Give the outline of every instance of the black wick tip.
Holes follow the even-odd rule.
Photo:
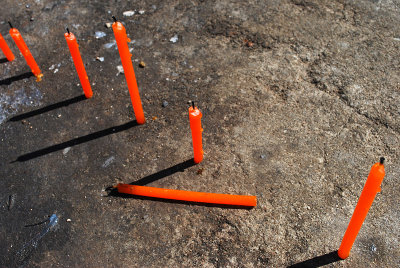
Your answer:
[[[112,16],[112,17],[115,23],[116,21],[117,23],[117,20],[115,16]]]
[[[380,164],[384,164],[385,159],[386,158],[382,157],[380,159]]]
[[[10,27],[10,28],[14,28],[13,27],[10,21],[8,21],[8,23]]]
[[[191,101],[193,109],[195,109],[195,102],[193,101]]]
[[[69,35],[70,33],[69,28],[67,27],[66,29],[68,33]]]

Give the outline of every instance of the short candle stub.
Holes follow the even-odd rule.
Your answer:
[[[10,21],[8,21],[8,23],[10,27],[10,28],[14,28],[13,27]]]
[[[385,159],[386,158],[382,157],[380,159],[380,164],[384,164]]]

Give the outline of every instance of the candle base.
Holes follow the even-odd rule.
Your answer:
[[[37,75],[36,76],[36,81],[39,82],[42,80],[43,74],[41,73]]]

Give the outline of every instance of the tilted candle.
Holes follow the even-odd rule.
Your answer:
[[[203,130],[201,124],[202,113],[201,112],[197,107],[196,108],[193,101],[192,103],[192,107],[189,108],[189,117],[192,136],[193,149],[194,155],[194,162],[196,163],[200,163],[203,159],[202,137],[202,132]]]
[[[384,158],[382,157],[379,162],[374,164],[372,167],[364,187],[353,214],[338,251],[338,256],[342,259],[346,259],[349,255],[353,244],[363,223],[374,200],[376,195],[381,189],[381,184],[385,175],[384,164]]]
[[[11,23],[9,22],[11,28],[9,32],[14,41],[19,49],[21,53],[24,57],[33,74],[37,77],[37,81],[40,81],[43,75],[35,60],[32,55],[22,37],[20,33],[17,29],[12,27]]]
[[[140,124],[145,124],[145,119],[136,79],[131,59],[132,55],[129,50],[128,44],[127,43],[129,39],[127,38],[125,27],[113,17],[114,21],[112,26],[117,44],[125,76],[130,94],[131,100],[133,107],[137,123]]]
[[[15,57],[14,55],[7,44],[2,35],[0,33],[0,47],[6,57],[8,61],[11,61],[15,59]]]
[[[64,34],[66,40],[73,60],[74,64],[80,80],[86,98],[91,98],[93,94],[89,80],[79,51],[79,48],[75,35],[68,30],[68,27],[67,29],[67,33]]]
[[[134,185],[126,184],[118,184],[116,187],[119,193],[129,194],[148,197],[168,199],[184,201],[205,203],[226,205],[243,206],[253,207],[257,205],[257,200],[256,196],[235,195],[210,193],[167,189],[152,187]]]

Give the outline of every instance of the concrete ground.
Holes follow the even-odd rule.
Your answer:
[[[199,1],[110,1],[46,0],[24,1],[2,0],[0,8],[1,18],[0,31],[17,57],[15,61],[0,60],[0,179],[0,263],[2,267],[284,267],[315,267],[327,264],[331,267],[400,267],[399,157],[400,103],[399,49],[400,45],[400,2],[396,0],[352,1],[341,0]],[[196,191],[257,195],[258,206],[252,210],[206,206],[108,194],[106,188],[119,182]],[[380,156],[386,157],[386,178],[347,260],[338,261],[336,253],[370,169]],[[124,75],[116,67],[121,65],[112,30],[104,26],[114,15],[125,24],[130,38],[134,65],[147,121],[144,125],[136,125]],[[193,166],[191,140],[187,109],[189,100],[195,100],[203,113],[205,159],[201,164]],[[77,37],[94,93],[91,99],[82,98],[82,91],[63,35],[67,26]],[[8,33],[7,19],[19,30],[45,75],[41,82],[36,82]],[[139,69],[140,60],[147,65]]]

